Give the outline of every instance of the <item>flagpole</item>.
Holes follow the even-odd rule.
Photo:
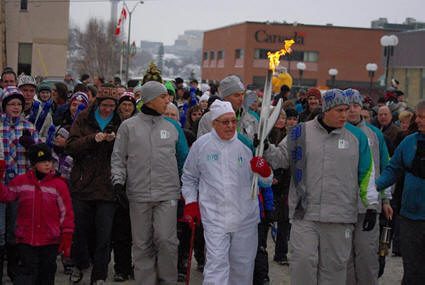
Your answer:
[[[121,45],[120,50],[120,79],[122,79],[123,60],[124,48],[124,41]]]
[[[125,76],[126,81],[126,85],[129,79],[129,73],[130,55],[130,38],[131,26],[132,14],[137,6],[138,4],[142,4],[145,2],[141,1],[139,1],[132,7],[134,8],[130,11],[128,8],[127,4],[124,2],[124,4],[127,10],[128,10],[129,18],[128,32],[127,43],[126,65],[126,71]]]

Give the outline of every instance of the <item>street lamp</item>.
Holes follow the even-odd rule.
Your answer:
[[[386,57],[385,74],[385,83],[384,87],[387,88],[389,65],[390,57],[393,56],[394,51],[394,47],[397,46],[399,41],[397,36],[396,35],[392,35],[388,36],[389,35],[385,35],[380,38],[380,43],[384,48],[384,56]]]
[[[335,87],[335,83],[336,75],[338,74],[338,70],[335,68],[330,68],[328,71],[329,76],[330,74],[331,80],[331,87],[333,88]]]
[[[303,62],[298,62],[296,66],[299,72],[299,80],[298,85],[300,86],[302,85],[302,81],[303,73],[306,68],[306,64]]]
[[[376,63],[370,63],[366,64],[366,70],[368,71],[369,79],[370,77],[369,93],[369,97],[371,97],[372,88],[373,84],[373,78],[378,67]]]
[[[142,4],[145,2],[141,1],[136,2],[132,9],[130,10],[127,5],[125,1],[124,0],[124,4],[129,15],[128,35],[127,44],[126,64],[126,71],[125,76],[126,80],[125,82],[127,83],[129,79],[129,73],[130,55],[130,51],[131,47],[130,42],[131,22],[132,18],[132,14],[137,6],[139,5],[137,4]]]

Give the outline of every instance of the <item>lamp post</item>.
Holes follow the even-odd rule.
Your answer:
[[[330,74],[331,82],[331,88],[335,88],[335,83],[336,75],[338,74],[338,70],[335,68],[330,68],[328,71],[329,76]]]
[[[298,84],[301,88],[302,82],[303,73],[306,68],[306,64],[303,62],[298,62],[296,66],[298,70],[299,74],[299,80]]]
[[[126,68],[125,77],[126,81],[125,82],[127,83],[129,79],[129,73],[130,55],[130,51],[131,47],[130,42],[131,22],[132,18],[132,14],[137,6],[139,5],[137,4],[141,4],[145,3],[142,1],[138,1],[136,2],[131,10],[128,7],[125,1],[124,0],[124,4],[128,12],[129,16],[128,34],[127,41],[127,45],[126,64]]]
[[[369,79],[370,77],[369,92],[369,97],[371,97],[373,82],[373,78],[378,67],[376,63],[369,63],[367,64],[366,65],[366,70],[368,71]]]
[[[385,64],[385,81],[384,86],[385,90],[387,88],[388,78],[389,67],[390,57],[393,56],[394,52],[394,47],[397,46],[399,41],[397,36],[395,35],[385,35],[380,38],[380,43],[384,48],[384,54],[386,63]]]

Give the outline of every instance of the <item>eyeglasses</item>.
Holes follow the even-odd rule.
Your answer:
[[[214,120],[220,123],[225,126],[229,126],[230,124],[235,125],[237,124],[237,120],[236,119],[228,120],[220,120],[216,119],[218,120]]]
[[[5,105],[8,106],[19,107],[23,105],[20,103],[9,103]]]

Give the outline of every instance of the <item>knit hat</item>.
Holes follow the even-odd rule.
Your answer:
[[[88,97],[84,92],[75,92],[71,97],[70,101],[71,103],[75,100],[79,100],[78,101],[86,106],[88,106],[89,102]]]
[[[221,80],[220,84],[218,88],[218,91],[222,99],[233,94],[237,93],[241,93],[245,91],[244,85],[238,77],[234,75],[230,75]]]
[[[211,121],[213,121],[224,114],[228,113],[232,113],[235,114],[235,113],[230,102],[225,101],[215,100],[210,107],[210,111],[211,115],[210,114]]]
[[[100,91],[96,97],[97,102],[98,104],[102,101],[108,99],[110,99],[116,102],[117,102],[116,94],[115,90],[115,86],[111,84],[103,84]]]
[[[148,103],[150,101],[163,94],[168,94],[168,92],[166,88],[163,84],[156,81],[148,81],[142,86],[141,91],[141,99],[142,99],[144,103]]]
[[[40,143],[38,144],[34,144],[30,146],[28,151],[28,155],[31,165],[35,165],[36,163],[46,161],[50,161],[53,159],[51,149],[44,143]]]
[[[251,105],[255,102],[257,101],[257,95],[255,91],[248,90],[245,95],[243,105],[245,110],[248,110]]]
[[[200,97],[199,101],[201,102],[202,101],[208,101],[208,100],[210,97],[208,93],[206,92]]]
[[[208,91],[210,91],[210,89],[211,89],[209,84],[205,83],[202,83],[201,85],[201,89],[202,93],[204,93]]]
[[[322,106],[322,112],[326,112],[335,107],[342,105],[349,105],[350,103],[348,98],[341,89],[330,89],[325,92],[323,97]]]
[[[45,91],[52,92],[52,89],[49,84],[45,83],[41,83],[37,86],[36,91],[38,93],[42,92],[40,91]]]
[[[32,76],[28,76],[28,75],[23,74],[18,77],[18,88],[25,85],[31,85],[35,87],[37,87],[37,85],[36,81]]]
[[[65,128],[61,127],[57,130],[56,135],[56,136],[60,136],[64,138],[64,139],[68,139],[69,135],[69,130],[68,132]]]
[[[168,81],[164,84],[167,90],[169,95],[171,96],[175,96],[175,94],[176,92],[172,82],[170,81]]]
[[[120,96],[118,104],[119,106],[122,102],[126,101],[129,101],[133,103],[135,106],[136,104],[136,100],[133,92],[125,92]]]
[[[19,99],[21,102],[23,107],[25,105],[25,101],[24,97],[22,93],[17,87],[13,86],[9,86],[3,89],[2,104],[2,110],[4,111],[6,110],[6,106],[9,101],[13,99]]]
[[[343,91],[346,97],[347,96],[349,100],[350,105],[351,104],[357,104],[361,107],[363,107],[363,98],[359,91],[358,90],[349,88],[350,89],[346,89]]]
[[[320,90],[316,88],[309,88],[306,93],[306,96],[305,97],[307,98],[311,96],[314,96],[315,97],[320,101],[322,98]]]
[[[290,108],[292,109],[289,109],[285,110],[286,116],[287,118],[294,117],[298,118],[298,112],[294,109]]]

